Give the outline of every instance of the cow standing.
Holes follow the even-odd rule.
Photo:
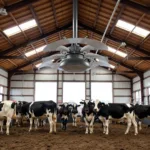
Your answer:
[[[109,103],[109,104],[102,103],[98,100],[97,100],[93,103],[95,103],[95,107],[94,108],[95,112],[97,112],[97,114],[100,120],[102,121],[103,125],[103,133],[107,135],[108,135],[109,131],[109,120],[117,119],[117,120],[125,118],[126,120],[127,118],[127,128],[125,132],[125,134],[129,134],[128,133],[132,124],[133,123],[135,130],[135,135],[139,134],[138,133],[137,128],[137,123],[135,119],[135,116],[133,111],[133,107],[129,104],[113,104]]]
[[[57,110],[56,103],[52,101],[38,101],[36,102],[28,103],[22,106],[21,111],[22,109],[22,114],[27,116],[29,118],[30,124],[29,133],[32,129],[33,122],[34,120],[35,128],[36,130],[38,126],[38,118],[42,117],[44,116],[48,118],[49,124],[50,125],[50,129],[49,133],[52,133],[54,131],[56,134],[56,128],[57,114]]]
[[[71,111],[70,106],[71,108],[71,105],[67,103],[64,103],[60,105],[59,104],[60,108],[58,110],[58,115],[60,116],[61,120],[61,126],[63,130],[66,130],[68,121]]]
[[[88,133],[92,134],[93,132],[93,125],[95,118],[94,108],[94,104],[95,103],[91,102],[91,100],[84,100],[79,103],[82,104],[83,104],[82,114],[85,122],[86,129],[85,134],[89,134]]]
[[[76,124],[77,120],[78,110],[78,107],[81,105],[78,105],[74,103],[74,104],[71,105],[72,108],[71,111],[73,122],[73,126],[77,126],[77,122]]]
[[[0,120],[1,118],[0,123],[1,129],[1,133],[3,133],[3,121],[5,116],[7,120],[6,125],[6,134],[9,135],[9,130],[11,121],[13,116],[15,117],[16,115],[16,103],[12,101],[8,100],[7,100],[0,102]]]
[[[142,129],[141,122],[142,124],[142,119],[149,117],[150,117],[150,106],[148,105],[142,105],[136,104],[134,107],[134,111],[135,115],[138,120],[139,128],[139,130],[143,130]]]

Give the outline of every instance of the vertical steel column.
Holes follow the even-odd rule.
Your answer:
[[[73,38],[77,38],[78,36],[78,0],[73,0]]]
[[[140,83],[141,93],[141,101],[143,105],[144,103],[144,86],[143,81],[144,77],[143,79],[143,74],[141,74],[139,75],[140,79]]]

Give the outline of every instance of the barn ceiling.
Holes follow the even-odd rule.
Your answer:
[[[29,57],[25,57],[25,53],[29,52],[38,48],[45,45],[64,38],[72,38],[72,0],[12,0],[0,0],[0,8],[5,8],[9,14],[5,16],[0,15],[0,67],[1,67],[9,71],[17,71],[21,70],[25,71],[34,69],[36,64],[40,63],[42,58],[56,53],[56,51],[49,53],[47,53],[40,51]],[[125,75],[132,78],[136,76],[137,73],[141,73],[146,71],[150,69],[150,33],[145,37],[140,36],[132,32],[116,27],[118,20],[122,20],[127,22],[137,27],[143,28],[150,32],[150,1],[148,0],[138,1],[140,0],[121,0],[121,1],[110,24],[104,40],[104,43],[111,47],[127,54],[127,57],[122,57],[116,54],[109,51],[100,51],[101,55],[108,56],[110,64],[115,65],[114,71]],[[101,40],[103,34],[107,25],[114,8],[117,1],[115,0],[79,0],[79,15],[78,19],[79,25],[79,30],[78,36],[83,38],[87,37],[92,39]],[[11,36],[9,36],[3,31],[15,26],[19,26],[19,25],[32,19],[36,19],[35,20],[38,25],[30,29],[25,29],[19,28],[20,32]],[[124,42],[128,45],[125,47],[120,47],[121,42]]]

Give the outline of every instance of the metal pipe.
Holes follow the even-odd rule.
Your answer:
[[[110,24],[113,17],[118,6],[120,2],[120,0],[118,0],[116,4],[112,14],[107,25],[101,40],[102,43],[104,39],[104,38]]]
[[[78,0],[73,0],[73,38],[78,38]]]

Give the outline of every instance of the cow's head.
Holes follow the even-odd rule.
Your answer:
[[[75,114],[78,113],[78,109],[77,108],[81,105],[78,105],[74,103],[74,104],[71,105],[71,112]]]
[[[99,100],[98,99],[94,101],[94,110],[95,112],[99,112],[101,108],[102,107],[106,104],[99,101],[101,100]]]
[[[69,115],[70,111],[71,105],[67,103],[66,103],[59,105],[62,113],[65,115]]]
[[[93,111],[94,105],[94,103],[90,100],[84,100],[79,103],[85,105],[83,106],[85,113],[89,113]]]

